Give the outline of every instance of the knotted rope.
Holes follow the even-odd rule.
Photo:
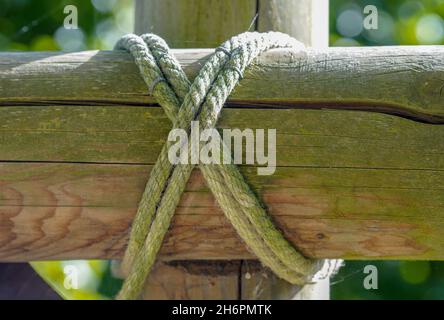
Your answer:
[[[189,135],[192,121],[198,121],[202,129],[214,129],[224,103],[241,78],[247,66],[261,53],[273,48],[289,48],[300,51],[305,47],[299,42],[285,34],[274,32],[265,33],[247,32],[234,37],[222,44],[204,65],[192,85],[164,41],[156,35],[148,34],[142,36],[128,35],[121,38],[116,45],[115,49],[126,50],[131,53],[150,92],[161,106],[173,124],[173,129],[184,129]],[[301,285],[308,283],[322,264],[321,261],[307,259],[298,252],[276,227],[264,208],[250,188],[235,165],[229,164],[200,164],[199,167],[208,185],[226,216],[252,252],[279,277],[291,283]],[[172,164],[168,158],[168,150],[172,143],[166,142],[151,172],[133,223],[129,242],[122,265],[128,275],[117,298],[122,299],[137,299],[154,262],[177,206],[194,166],[190,164]]]

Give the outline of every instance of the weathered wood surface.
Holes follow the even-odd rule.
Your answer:
[[[181,299],[244,300],[256,300],[260,299],[275,300],[292,298],[297,299],[307,298],[306,291],[311,289],[309,284],[302,290],[298,287],[279,279],[269,270],[263,267],[258,261],[250,260],[232,260],[230,261],[185,261],[157,262],[147,280],[142,298],[147,299],[176,300]],[[316,296],[312,299],[326,299],[328,296]]]
[[[240,296],[242,300],[283,300],[287,299],[298,300],[328,300],[330,296],[329,278],[322,279],[315,283],[306,285],[302,287],[291,284],[275,276],[269,269],[262,267],[259,262],[248,260],[243,260],[241,264],[241,270],[239,280],[241,284],[240,290]]]
[[[257,3],[257,17],[256,30],[261,32],[270,31],[280,31],[291,35],[308,46],[317,48],[328,47],[329,35],[329,28],[328,24],[329,20],[328,14],[329,0],[258,0]]]
[[[220,128],[277,128],[277,170],[273,176],[257,176],[254,167],[241,168],[252,187],[260,196],[287,237],[308,256],[318,257],[359,259],[363,258],[444,259],[444,194],[443,190],[444,166],[444,126],[429,123],[443,123],[444,111],[442,100],[444,49],[439,47],[415,47],[411,48],[371,48],[311,50],[307,55],[281,50],[263,55],[246,76],[231,97],[219,123]],[[44,259],[121,258],[127,239],[129,226],[148,175],[171,125],[150,96],[129,56],[119,52],[86,52],[69,54],[53,53],[4,53],[0,54],[0,239],[0,261],[23,261]],[[252,258],[216,205],[197,170],[189,183],[162,251],[164,259],[239,259]],[[181,50],[176,53],[191,77],[211,51]],[[328,110],[324,108],[359,109],[368,111]],[[384,114],[380,110],[407,117]]]
[[[290,34],[310,46],[328,47],[328,0],[270,1],[248,0],[136,0],[136,33],[153,32],[162,36],[173,47],[203,47],[212,48],[234,35],[248,30],[263,30],[268,28]],[[295,298],[296,293],[301,297],[310,298],[312,291],[328,293],[328,280],[323,280],[321,284],[314,285],[312,290],[307,290],[308,285],[302,290],[298,287],[291,286],[276,277],[262,267],[250,268],[251,264],[244,260],[230,262],[230,266],[236,265],[229,276],[220,268],[227,262],[211,263],[208,269],[213,271],[213,275],[187,273],[182,266],[191,262],[178,263],[175,268],[163,265],[145,286],[145,298],[158,298],[181,297],[199,298],[211,296],[216,299],[248,299],[261,298],[276,299]],[[177,287],[173,282],[182,284]],[[174,19],[164,19],[169,16]],[[321,4],[325,6],[315,8]]]
[[[432,122],[444,123],[442,100],[444,83],[444,46],[420,47],[383,47],[310,49],[305,53],[297,53],[287,50],[274,50],[261,56],[247,72],[239,87],[233,93],[227,103],[228,107],[254,106],[264,108],[346,108],[389,112]],[[90,51],[77,53],[0,53],[0,106],[23,104],[43,105],[54,104],[118,104],[146,106],[155,104],[129,55],[123,52]],[[194,77],[202,64],[213,51],[203,49],[173,50],[189,76]]]
[[[174,48],[210,48],[218,46],[221,42],[233,36],[248,30],[256,14],[257,0],[150,0],[148,1],[135,1],[136,7],[135,31],[137,34],[150,33],[154,33],[168,40],[169,45]],[[254,31],[254,22],[252,28]]]
[[[60,300],[62,299],[39,275],[28,263],[13,263],[9,264],[3,262],[0,266],[0,300]]]
[[[137,0],[136,5],[135,33],[139,34],[148,33],[155,33],[168,41],[172,48],[203,48],[216,47],[223,41],[233,36],[248,30],[267,31],[280,31],[290,34],[308,46],[317,47],[328,47],[328,0],[226,0],[222,1],[216,0]]]
[[[257,0],[256,30],[261,32],[268,31],[277,31],[286,33],[299,40],[306,46],[318,49],[329,47],[329,28],[328,24],[329,8],[329,0],[301,0],[297,1],[287,0]],[[264,268],[264,269],[254,272],[250,279],[242,277],[243,292],[247,293],[250,299],[261,298],[286,299],[290,298],[299,300],[304,299],[308,300],[325,299],[329,299],[329,278],[323,279],[312,285],[307,285],[303,287],[293,286],[289,286],[286,282],[279,279]],[[248,265],[246,260],[243,266],[247,267]]]
[[[365,112],[302,110],[276,110],[268,117],[270,110],[229,109],[224,111],[220,123],[221,127],[277,128],[277,171],[272,176],[257,176],[256,168],[244,166],[240,169],[268,207],[270,212],[288,237],[310,257],[442,259],[444,255],[443,223],[444,126],[420,123],[389,115]],[[0,230],[0,259],[4,261],[74,258],[119,258],[125,246],[127,232],[152,165],[168,131],[167,120],[160,109],[148,107],[51,106],[47,107],[0,107],[0,117],[4,120],[0,131],[2,148],[0,154],[5,161],[0,164]],[[251,257],[215,203],[200,174],[196,169],[181,202],[174,223],[162,251],[165,257],[171,259],[198,259],[247,258]]]
[[[142,298],[146,300],[158,299],[165,300],[201,299],[220,300],[235,300],[240,299],[239,281],[240,281],[241,261],[195,261],[181,261],[168,263],[158,262],[155,265],[146,282]]]

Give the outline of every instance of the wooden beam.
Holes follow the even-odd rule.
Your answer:
[[[246,73],[245,77],[227,102],[228,107],[256,106],[263,108],[326,108],[355,109],[393,113],[433,123],[444,123],[444,111],[442,100],[444,81],[444,48],[439,46],[420,47],[381,47],[308,49],[306,53],[297,53],[290,50],[274,50],[262,55]],[[31,53],[0,53],[0,105],[92,104],[149,105],[155,104],[129,55],[123,52],[89,51],[76,53],[35,52]],[[195,76],[203,63],[213,51],[208,49],[173,50],[191,79]]]

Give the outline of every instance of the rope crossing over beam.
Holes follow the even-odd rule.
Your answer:
[[[275,48],[290,48],[296,50],[304,50],[303,44],[285,34],[274,32],[263,33],[247,32],[234,37],[222,44],[205,64],[192,84],[164,41],[156,35],[148,34],[142,36],[128,35],[121,38],[116,45],[116,50],[126,50],[131,53],[146,84],[173,124],[173,129],[182,129],[190,134],[191,122],[196,120],[203,129],[211,129],[215,127],[224,103],[241,78],[246,68],[262,52]],[[231,164],[198,164],[205,180],[223,211],[245,243],[261,262],[281,278],[293,284],[302,285],[309,283],[315,274],[323,266],[323,261],[308,259],[298,252],[275,225],[263,206],[252,191],[235,165]],[[117,299],[137,299],[149,274],[180,199],[194,166],[190,164],[172,164],[168,158],[168,152],[171,142],[166,141],[151,173],[134,219],[129,242],[122,265],[127,276]]]

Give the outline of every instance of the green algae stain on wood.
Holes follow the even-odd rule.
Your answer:
[[[442,154],[444,147],[444,126],[421,123],[390,115],[364,111],[226,108],[219,122],[219,128],[276,128],[278,168],[273,176],[258,176],[254,166],[241,166],[241,170],[287,237],[309,256],[320,257],[403,259],[444,259],[444,241],[441,231],[444,227],[444,166]],[[113,258],[120,256],[126,243],[126,233],[152,166],[165,140],[171,125],[159,108],[126,106],[43,106],[35,107],[5,106],[0,109],[0,115],[4,120],[0,128],[1,158],[0,172],[2,179],[0,190],[0,225],[5,232],[0,240],[9,241],[11,233],[19,227],[20,236],[0,251],[1,260],[23,260],[20,243],[29,243],[35,259],[78,258],[82,257]],[[192,259],[251,258],[215,203],[197,169],[181,201],[173,227],[163,249],[163,255],[172,259]],[[61,236],[57,223],[45,223],[43,217],[55,215],[69,232]],[[47,233],[37,241],[33,230],[43,222]]]

